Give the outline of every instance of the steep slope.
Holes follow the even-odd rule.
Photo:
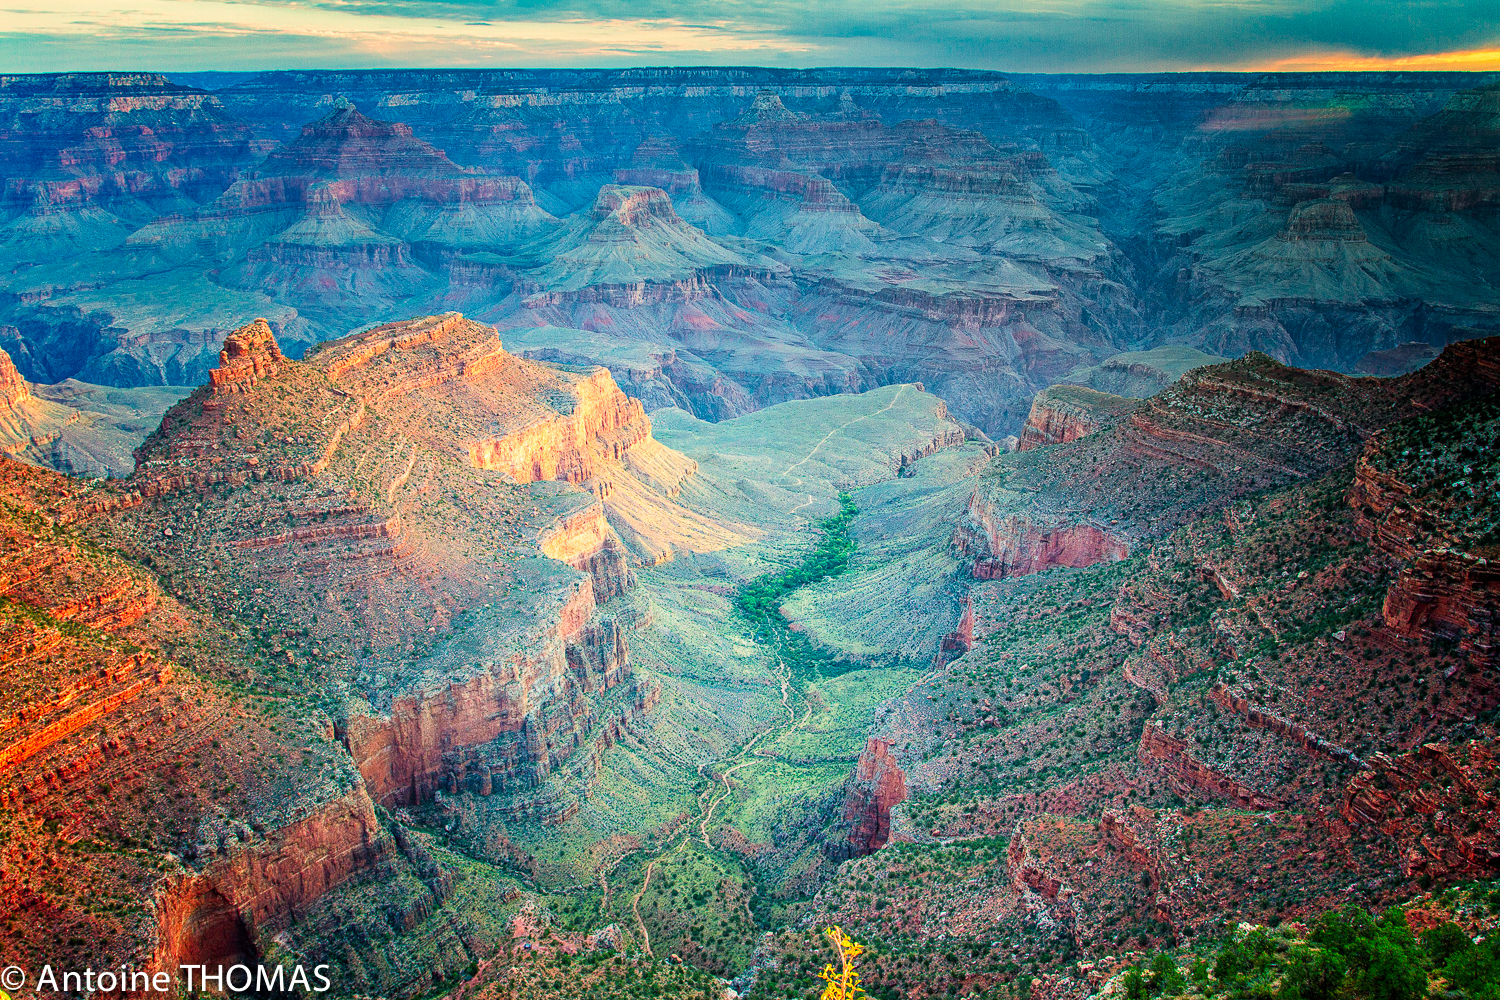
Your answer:
[[[1462,328],[1493,327],[1495,237],[1482,215],[1493,179],[1493,87],[1455,93],[1437,114],[1403,123],[1394,104],[1358,103],[1345,94],[1298,118],[1268,113],[1257,122],[1246,104],[1242,116],[1205,122],[1201,141],[1208,158],[1179,177],[1157,199],[1165,214],[1160,233],[1188,243],[1188,274],[1179,277],[1180,336],[1197,324],[1193,342],[1221,354],[1261,348],[1289,362],[1351,369],[1365,353],[1418,339],[1440,347],[1463,336]]]
[[[903,777],[906,798],[889,808],[892,846],[844,865],[802,913],[811,924],[858,928],[876,956],[861,969],[869,988],[919,996],[1001,988],[1024,976],[1062,996],[1091,995],[1086,967],[1119,968],[1126,952],[1177,943],[1200,949],[1228,921],[1289,919],[1350,903],[1369,908],[1412,896],[1419,888],[1500,873],[1500,838],[1486,804],[1499,777],[1490,751],[1499,701],[1491,676],[1496,590],[1486,574],[1494,549],[1494,474],[1481,444],[1494,436],[1497,341],[1450,346],[1436,373],[1386,380],[1351,381],[1329,409],[1386,426],[1338,449],[1337,457],[1141,540],[1129,553],[1080,569],[1025,573],[972,586],[965,616],[929,670],[876,711],[872,742]],[[903,504],[862,490],[871,519],[861,537],[877,539],[911,515],[919,470]],[[784,968],[760,965],[750,996],[774,996],[789,983]],[[1033,453],[1099,455],[1089,443],[1111,438],[1110,431]],[[1206,369],[1220,393],[1239,393],[1233,364]],[[1163,400],[1190,389],[1203,407],[1209,380],[1191,374]],[[1201,409],[1199,442],[1221,432]],[[788,931],[772,950],[804,947]],[[1033,459],[1005,455],[998,469]],[[1239,461],[1264,451],[1247,443]]]
[[[378,863],[390,850],[360,780],[322,713],[284,697],[251,699],[204,672],[201,650],[212,647],[221,663],[249,663],[256,655],[249,637],[196,614],[160,590],[150,571],[87,537],[141,498],[0,459],[0,487],[3,491],[3,603],[4,721],[0,725],[0,800],[5,803],[4,911],[7,961],[73,961],[175,972],[179,965],[253,960],[268,953],[271,935],[291,922],[322,893]],[[119,906],[96,907],[106,897],[120,900]]]
[[[34,386],[23,379],[4,350],[0,350],[0,450],[11,457],[77,475],[100,476],[126,476],[134,469],[133,450],[160,419],[162,413],[187,392],[176,388],[119,390],[69,380],[52,386]]]
[[[443,795],[471,789],[504,817],[557,825],[590,796],[602,754],[657,704],[660,685],[633,673],[626,633],[632,612],[597,610],[635,585],[629,551],[609,523],[615,519],[646,562],[737,543],[742,536],[655,491],[664,479],[679,490],[694,463],[652,441],[649,420],[601,371],[562,371],[508,356],[491,329],[452,314],[377,328],[325,346],[305,362],[286,358],[263,319],[227,337],[210,383],[173,408],[138,452],[138,470],[122,489],[80,487],[61,477],[4,461],[11,638],[5,644],[14,718],[0,749],[9,814],[7,916],[29,912],[35,934],[7,939],[7,958],[59,957],[46,943],[84,914],[39,874],[61,855],[78,885],[157,900],[102,922],[78,954],[172,970],[181,964],[278,959],[294,924],[325,928],[295,945],[369,989],[409,991],[464,966],[504,932],[493,908],[515,898],[514,879],[495,866],[470,864],[456,886],[450,856],[375,806],[429,811]],[[89,837],[127,846],[119,861],[97,867],[69,858],[70,845]],[[130,789],[132,807],[120,813],[73,782]],[[162,871],[136,857],[132,845],[156,845],[180,858]],[[466,945],[436,930],[458,914],[470,924]],[[335,946],[342,933],[361,943],[349,951]]]
[[[681,220],[666,192],[658,188],[605,185],[589,213],[510,259],[520,273],[515,293],[489,313],[503,330],[516,330],[527,354],[570,363],[607,363],[623,384],[654,407],[679,404],[706,418],[719,419],[790,398],[858,390],[865,382],[861,368],[847,357],[815,348],[783,315],[797,291],[784,265],[756,254],[740,253]],[[646,365],[633,360],[644,353]]]
[[[7,271],[116,247],[138,226],[161,212],[189,209],[216,196],[265,149],[249,124],[228,111],[216,96],[172,83],[158,73],[101,73],[52,76],[7,76],[0,86],[0,173],[6,180],[0,195],[0,257]]]

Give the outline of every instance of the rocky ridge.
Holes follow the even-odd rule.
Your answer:
[[[342,960],[370,985],[407,983],[423,961],[467,961],[417,950],[409,966],[378,971],[367,910],[346,908],[374,883],[420,877],[403,920],[474,904],[464,893],[505,883],[497,872],[464,892],[379,806],[423,809],[460,790],[504,804],[495,816],[557,824],[587,799],[603,753],[656,706],[660,686],[633,673],[627,636],[633,612],[599,610],[634,585],[627,549],[606,518],[607,477],[627,477],[631,450],[642,448],[641,475],[691,477],[693,464],[650,441],[650,421],[600,372],[565,372],[506,355],[492,329],[453,314],[375,328],[298,362],[284,356],[263,319],[228,336],[209,383],[173,409],[139,451],[137,474],[121,487],[87,487],[7,461],[8,560],[9,629],[10,719],[0,749],[15,856],[7,868],[16,913],[68,905],[47,896],[36,873],[58,849],[51,835],[161,845],[180,859],[161,873],[130,858],[84,875],[155,901],[136,916],[100,925],[93,942],[151,968],[273,958],[299,921],[337,919],[362,944]],[[529,439],[530,454],[551,473],[546,483],[493,471],[474,457],[486,433],[498,442],[538,421],[567,431]],[[77,782],[151,790],[160,780],[184,788],[164,826],[145,809],[111,820]],[[411,599],[390,600],[397,587],[433,595],[418,629]],[[269,734],[301,741],[289,759],[264,757]],[[658,496],[655,509],[707,530],[716,526]],[[309,682],[323,692],[311,712],[293,715]],[[590,463],[589,492],[569,480],[579,461]],[[296,794],[277,790],[296,774]]]

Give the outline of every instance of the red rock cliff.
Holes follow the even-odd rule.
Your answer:
[[[1079,386],[1053,386],[1035,396],[1021,435],[1017,451],[1024,451],[1048,445],[1065,443],[1088,435],[1116,421],[1136,405],[1136,401]]]
[[[834,856],[841,858],[859,857],[870,854],[885,846],[890,838],[891,810],[907,797],[905,775],[890,752],[890,743],[871,736],[845,787],[842,821],[847,830],[842,839],[831,846]]]
[[[1026,575],[1059,566],[1082,568],[1103,561],[1119,561],[1129,554],[1129,544],[1096,525],[1087,523],[1040,525],[1023,516],[1002,513],[985,493],[976,490],[970,497],[966,518],[955,527],[950,538],[950,548],[959,557],[969,562],[971,575],[981,579],[997,579]]]
[[[173,972],[183,964],[228,964],[255,960],[262,952],[259,941],[288,926],[328,892],[390,853],[390,843],[383,837],[371,801],[361,786],[322,806],[301,819],[273,830],[262,839],[246,830],[219,830],[218,850],[199,871],[169,876],[159,885],[155,898],[156,938],[150,967]]]
[[[623,395],[605,368],[598,370],[576,385],[577,399],[571,412],[537,422],[495,438],[480,440],[470,446],[470,459],[476,467],[504,471],[520,483],[548,480],[565,480],[580,485],[594,476],[596,455],[621,460],[628,449],[650,435],[650,423],[640,402]]]
[[[244,391],[261,379],[273,376],[286,361],[266,320],[258,318],[227,336],[219,355],[220,367],[209,372],[214,393],[231,393]]]

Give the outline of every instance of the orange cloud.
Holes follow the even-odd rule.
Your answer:
[[[1283,71],[1478,71],[1500,71],[1500,47],[1423,54],[1399,57],[1363,56],[1350,52],[1339,52],[1323,54],[1304,54],[1258,65],[1239,67],[1245,70],[1274,72]]]

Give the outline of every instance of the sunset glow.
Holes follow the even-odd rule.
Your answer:
[[[1500,70],[1500,22],[1491,0],[1456,0],[1418,15],[1404,0],[1323,3],[1309,0],[1223,4],[1191,0],[1054,0],[1041,4],[1009,0],[830,0],[812,6],[792,0],[755,0],[729,5],[698,0],[537,0],[519,5],[492,0],[317,2],[202,0],[12,0],[0,22],[0,73],[149,67],[169,71],[430,66],[825,65],[944,66],[1022,72]]]
[[[1457,71],[1490,72],[1500,71],[1500,48],[1491,48],[1431,53],[1396,57],[1364,56],[1347,52],[1322,56],[1302,55],[1244,68],[1270,72],[1303,71],[1325,72],[1432,71]]]

